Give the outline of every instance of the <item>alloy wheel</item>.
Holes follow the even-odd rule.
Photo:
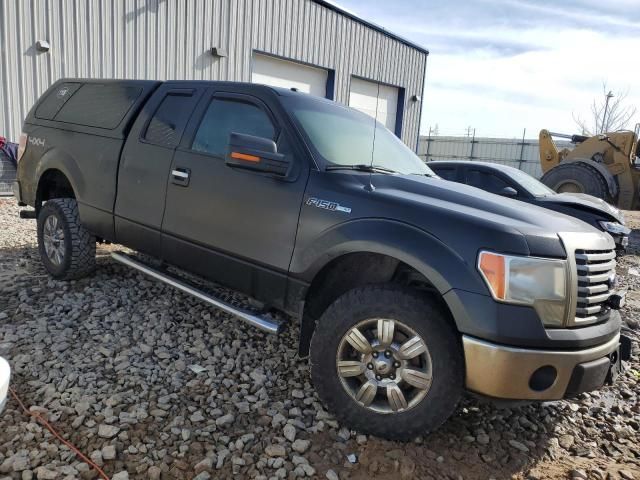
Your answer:
[[[358,403],[364,407],[379,413],[390,414],[408,410],[414,407],[423,400],[431,387],[432,379],[432,364],[428,349],[422,337],[409,327],[398,320],[379,318],[363,320],[346,332],[339,345],[336,359],[337,373],[346,392]]]
[[[49,215],[45,221],[43,229],[43,240],[45,252],[50,262],[57,266],[61,265],[64,259],[65,251],[65,237],[63,228],[61,223],[55,215]]]

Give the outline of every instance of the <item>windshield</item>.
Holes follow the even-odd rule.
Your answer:
[[[389,130],[369,116],[355,110],[327,101],[318,100],[311,97],[293,96],[284,98],[283,102],[304,132],[315,154],[325,163],[325,167],[347,167],[369,165],[399,173],[407,174],[434,175],[433,171],[424,164],[417,155]]]
[[[538,180],[524,172],[510,167],[506,172],[513,180],[519,184],[532,195],[538,197],[551,195],[555,195],[557,193]]]

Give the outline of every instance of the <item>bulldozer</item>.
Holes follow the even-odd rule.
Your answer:
[[[602,199],[622,209],[629,210],[640,210],[640,146],[638,141],[640,132],[640,124],[636,124],[634,131],[624,130],[592,136],[562,134],[541,129],[539,136],[540,162],[543,173],[541,181],[556,192],[586,193]],[[577,146],[572,149],[558,149],[554,138],[568,139]]]

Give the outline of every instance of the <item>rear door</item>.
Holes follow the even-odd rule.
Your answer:
[[[167,191],[166,208],[163,223],[163,256],[168,262],[245,292],[257,298],[272,301],[284,300],[287,273],[295,241],[299,213],[309,171],[308,163],[302,154],[296,151],[291,135],[264,101],[251,94],[255,90],[241,87],[213,87],[188,126],[189,132],[176,152],[172,165]],[[263,173],[235,169],[224,164],[229,136],[233,132],[272,139],[277,143],[278,151],[288,156],[293,164],[293,174],[287,179],[277,178]]]
[[[123,244],[154,256],[160,256],[161,226],[166,192],[167,180],[175,149],[180,142],[188,121],[205,89],[202,85],[191,83],[178,84],[174,83],[166,83],[157,91],[139,116],[130,133],[122,154],[118,175],[118,189],[115,208],[115,225],[117,241]]]

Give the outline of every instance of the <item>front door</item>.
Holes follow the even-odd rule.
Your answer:
[[[270,300],[277,307],[286,294],[286,278],[295,242],[299,212],[309,171],[305,158],[293,150],[290,134],[276,118],[266,104],[254,96],[227,91],[220,87],[213,87],[208,99],[200,105],[202,111],[195,114],[183,141],[174,156],[169,179],[163,223],[163,257],[169,262],[247,293],[259,299]],[[231,168],[224,163],[229,136],[232,132],[267,138],[276,141],[279,152],[289,156],[294,165],[293,174],[287,179],[277,178],[267,174]]]

